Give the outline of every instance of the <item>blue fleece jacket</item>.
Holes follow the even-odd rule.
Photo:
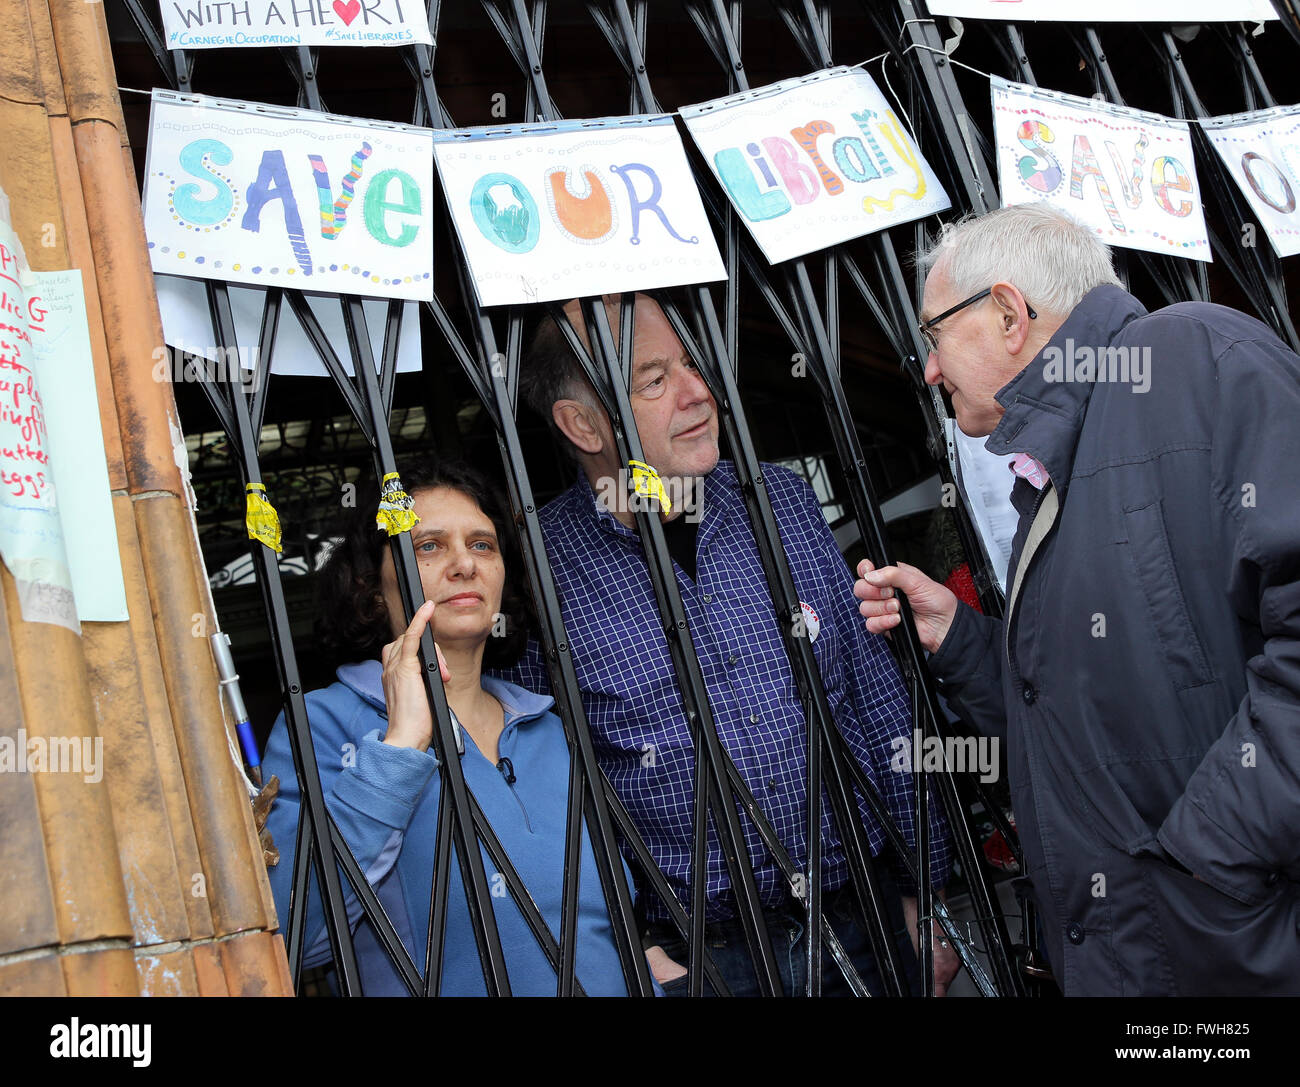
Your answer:
[[[436,840],[441,779],[436,755],[382,743],[387,724],[379,661],[341,666],[336,684],[306,695],[308,717],[327,806],[419,968],[423,969]],[[499,739],[499,754],[513,766],[514,783],[480,752],[464,729],[465,750],[461,763],[466,780],[555,937],[560,933],[569,755],[562,724],[550,709],[554,700],[485,675],[482,686],[505,707],[505,727]],[[590,843],[584,826],[577,932],[577,978],[589,996],[627,994]],[[278,774],[282,787],[267,822],[282,858],[269,872],[279,917],[287,920],[301,792],[293,766],[283,713],[273,728],[263,761],[264,772]],[[555,995],[557,978],[487,854],[483,852],[492,900],[514,995]],[[441,992],[446,995],[486,995],[458,865],[453,854]],[[344,886],[365,995],[403,995],[406,991],[344,878]],[[304,946],[304,966],[328,962],[331,955],[313,875]]]

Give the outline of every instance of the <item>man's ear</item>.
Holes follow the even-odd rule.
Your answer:
[[[552,416],[557,427],[576,448],[580,452],[589,455],[599,454],[605,446],[606,438],[601,428],[597,426],[591,406],[579,400],[563,399],[555,402],[552,407]]]
[[[1029,334],[1029,321],[1028,308],[1025,300],[1018,290],[1008,283],[1000,282],[991,287],[991,295],[997,310],[1000,329],[1007,352],[1012,355],[1018,354],[1024,346]]]

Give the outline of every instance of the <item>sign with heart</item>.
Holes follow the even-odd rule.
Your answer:
[[[420,0],[159,0],[168,48],[198,49],[231,47],[306,46],[332,45],[397,46],[417,43],[432,44],[425,4]]]

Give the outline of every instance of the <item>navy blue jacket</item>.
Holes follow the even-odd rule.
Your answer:
[[[1027,567],[1006,646],[1004,625],[964,607],[930,665],[950,701],[975,727],[1006,735],[1013,804],[1054,970],[1067,994],[1300,994],[1300,516],[1300,359],[1259,322],[1222,306],[1186,302],[1151,313],[1118,287],[1100,287],[1087,294],[1036,359],[996,395],[1006,414],[985,445],[994,454],[1028,453],[1044,464],[1062,503],[1054,527]],[[1016,571],[1040,493],[1019,479],[1011,496],[1021,515],[1010,564]],[[1088,350],[1108,363],[1105,381],[1066,381],[1053,348],[1082,362]],[[1128,363],[1129,382],[1111,380],[1121,360]]]

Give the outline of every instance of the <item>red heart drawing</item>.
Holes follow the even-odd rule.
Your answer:
[[[360,0],[333,0],[333,9],[345,23],[345,25],[349,25],[354,20],[361,10]]]

